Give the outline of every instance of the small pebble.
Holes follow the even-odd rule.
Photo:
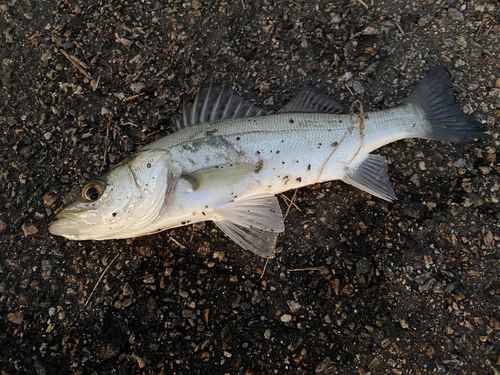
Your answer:
[[[456,21],[462,21],[464,20],[464,16],[461,12],[454,8],[449,8],[448,11],[448,17]]]
[[[191,4],[193,9],[195,10],[199,10],[202,6],[201,2],[200,2],[196,0],[193,0]]]
[[[141,82],[135,82],[130,85],[130,89],[134,92],[138,94],[139,93],[145,88],[145,84]]]
[[[4,233],[5,232],[7,228],[7,224],[1,220],[0,221],[0,233]]]
[[[363,94],[365,91],[365,89],[363,85],[359,81],[356,80],[352,82],[352,87],[356,94]]]
[[[52,138],[52,134],[51,132],[47,132],[44,134],[44,138],[47,140],[50,140]]]
[[[113,116],[113,112],[108,108],[104,106],[101,109],[101,115],[106,115]]]
[[[282,315],[280,319],[282,321],[280,322],[286,323],[291,321],[292,320],[292,316],[289,314],[286,314]]]
[[[121,293],[125,296],[133,295],[134,294],[134,290],[133,289],[129,284],[125,284],[123,287],[123,293]]]
[[[264,333],[265,340],[266,339],[270,339],[271,337],[271,333],[270,329],[266,329]]]
[[[7,321],[9,321],[11,323],[19,325],[22,324],[23,320],[23,314],[20,312],[16,312],[14,313],[8,313],[7,316]]]
[[[23,224],[22,227],[23,232],[25,237],[27,237],[31,235],[33,235],[39,232],[39,231],[36,226]]]
[[[291,312],[294,313],[295,313],[301,309],[302,307],[302,305],[297,302],[293,300],[287,300],[286,302],[289,307]]]

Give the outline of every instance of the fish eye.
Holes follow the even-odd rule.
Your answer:
[[[99,181],[91,181],[85,185],[82,191],[82,197],[87,201],[92,202],[98,200],[101,196],[104,189],[103,183]]]

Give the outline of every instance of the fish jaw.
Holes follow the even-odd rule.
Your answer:
[[[70,240],[86,240],[99,239],[99,234],[94,232],[95,233],[89,232],[88,227],[93,227],[92,222],[86,222],[85,225],[82,225],[82,219],[81,215],[78,215],[63,211],[56,216],[57,220],[52,223],[48,228],[49,232],[53,235],[60,236],[64,237]]]
[[[105,177],[106,184],[102,194],[96,201],[90,202],[81,197],[61,211],[49,228],[51,234],[62,236],[71,240],[100,240],[126,238],[141,236],[151,231],[151,227],[157,219],[169,193],[172,182],[172,170],[170,164],[170,152],[163,150],[148,150],[138,154],[127,162],[119,165],[111,170]]]

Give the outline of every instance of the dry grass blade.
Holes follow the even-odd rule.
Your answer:
[[[482,55],[484,57],[488,60],[492,62],[498,67],[500,68],[500,62],[494,59],[488,54],[485,52],[483,52]]]
[[[85,309],[88,304],[90,301],[98,286],[104,277],[104,276],[112,265],[122,254],[120,251],[105,269],[102,273],[100,277],[94,287],[91,293],[88,298],[83,307]]]
[[[141,93],[134,95],[123,99],[122,102],[125,102],[130,101],[139,97],[140,96],[145,95],[145,93]]]
[[[266,258],[266,262],[264,266],[264,268],[261,275],[259,279],[262,279],[264,277],[267,267],[268,263],[270,258]]]
[[[323,266],[319,266],[321,267],[311,267],[292,269],[286,271],[289,272],[303,272],[320,271],[321,273],[328,272],[329,272],[327,268]]]
[[[170,236],[169,239],[169,240],[173,242],[182,250],[186,248],[186,247],[179,242],[174,238]]]
[[[362,0],[358,0],[359,3],[363,5],[366,9],[368,9],[368,5],[363,1]]]
[[[294,206],[299,212],[303,212],[300,209],[294,202],[296,198],[297,193],[297,189],[294,190],[294,196],[293,194],[291,201],[286,195],[282,194],[281,195],[285,200],[289,202],[288,204],[287,202],[287,209],[285,214],[283,218],[285,220],[289,213],[292,206]]]

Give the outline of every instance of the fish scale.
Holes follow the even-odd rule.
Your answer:
[[[461,112],[453,101],[450,76],[444,68],[436,67],[428,73],[411,96],[401,106],[381,111],[365,113],[361,105],[358,113],[348,113],[336,102],[312,86],[306,87],[286,106],[277,113],[271,114],[245,102],[228,88],[220,88],[213,84],[200,90],[193,104],[185,104],[183,115],[174,119],[179,130],[142,148],[136,155],[123,161],[101,178],[86,184],[82,191],[82,197],[61,211],[49,229],[51,233],[75,240],[127,238],[145,235],[188,224],[210,220],[240,246],[264,257],[273,257],[278,232],[284,232],[283,219],[276,194],[320,182],[339,179],[389,202],[396,198],[389,179],[387,165],[383,156],[371,154],[373,150],[397,140],[413,137],[442,141],[463,142],[486,136],[479,122]]]

